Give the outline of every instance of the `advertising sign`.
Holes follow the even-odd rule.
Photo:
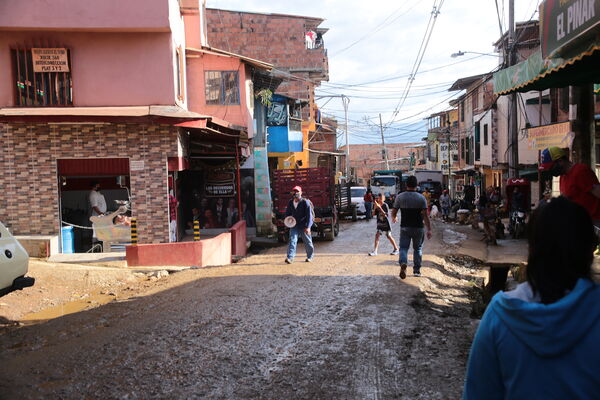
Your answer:
[[[31,48],[32,55],[33,67],[34,72],[69,72],[68,57],[66,48]]]
[[[235,192],[235,174],[232,172],[219,172],[217,173],[212,173],[207,176],[205,183],[205,195],[208,197],[229,197],[234,196]]]
[[[589,34],[593,35],[594,28],[600,26],[600,1],[592,0],[546,0],[540,6],[539,12],[540,18],[540,34],[542,53],[544,58],[552,56],[566,46],[573,43],[576,39]]]
[[[572,134],[571,123],[567,121],[562,123],[552,124],[527,129],[528,143],[530,149],[542,150],[551,146],[566,147],[570,147],[572,139]]]

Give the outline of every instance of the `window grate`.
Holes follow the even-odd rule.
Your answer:
[[[14,74],[14,81],[15,105],[23,107],[28,106],[36,107],[53,106],[68,106],[73,105],[73,101],[72,80],[70,72],[34,72],[32,53],[32,48],[17,48],[11,50],[12,61]],[[70,71],[71,64],[70,52],[67,48],[67,58]]]

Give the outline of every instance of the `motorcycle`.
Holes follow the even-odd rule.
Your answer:
[[[515,210],[512,211],[510,216],[509,231],[513,239],[518,239],[523,236],[525,231],[526,221],[526,216],[527,214],[523,211]]]

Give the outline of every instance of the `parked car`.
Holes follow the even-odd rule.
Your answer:
[[[364,196],[367,191],[367,187],[357,186],[353,186],[351,189],[351,200],[352,204],[356,206],[358,214],[363,215],[366,213],[364,202]]]
[[[24,277],[28,270],[29,257],[27,253],[20,243],[13,237],[5,226],[0,221],[0,296],[8,293],[14,290],[19,290],[34,285],[34,278],[28,277]]]

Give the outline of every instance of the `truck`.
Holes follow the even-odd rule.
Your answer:
[[[339,233],[339,222],[336,204],[336,195],[334,175],[330,169],[325,167],[317,168],[285,169],[273,171],[273,204],[277,230],[278,241],[284,243],[289,239],[289,229],[285,227],[284,222],[285,214],[288,203],[291,198],[291,191],[294,186],[300,186],[303,192],[302,197],[309,200],[313,204],[314,214],[314,222],[311,231],[321,238],[332,242]]]
[[[443,172],[439,170],[411,170],[408,174],[416,177],[418,186],[422,192],[427,188],[432,195],[432,198],[437,199],[441,195],[443,187]]]
[[[374,196],[376,196],[382,193],[386,196],[386,202],[393,205],[396,195],[403,191],[404,187],[403,188],[402,171],[400,170],[375,170],[370,180],[370,187]]]

